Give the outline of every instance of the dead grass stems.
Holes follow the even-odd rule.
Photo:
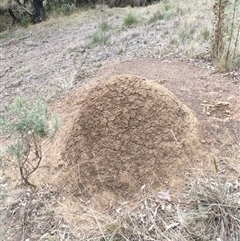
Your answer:
[[[213,27],[213,32],[211,42],[211,54],[212,60],[216,70],[222,72],[234,69],[237,65],[237,58],[236,58],[238,50],[239,32],[240,25],[236,19],[237,14],[239,11],[239,7],[238,0],[231,2],[228,0],[216,0],[213,7],[214,20]]]
[[[149,191],[145,185],[141,189],[141,195],[138,200],[133,204],[124,203],[112,209],[110,213],[106,214],[104,219],[98,220],[98,214],[91,209],[91,212],[97,225],[94,236],[90,240],[104,240],[125,240],[129,241],[136,240],[187,240],[201,240],[205,241],[210,240],[227,240],[238,241],[240,232],[240,184],[238,179],[230,178],[217,174],[202,174],[203,175],[187,181],[187,192],[183,193],[181,197],[172,197],[168,191],[154,192]]]

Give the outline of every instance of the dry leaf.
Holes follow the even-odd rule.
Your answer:
[[[180,225],[180,223],[178,221],[177,223],[173,223],[167,226],[166,229],[167,230],[172,229],[170,228],[174,228]]]
[[[169,192],[157,192],[156,196],[160,199],[162,200],[166,200],[170,202],[171,200],[171,196],[170,198]]]
[[[140,190],[141,192],[145,189],[146,185],[145,183],[141,188]]]

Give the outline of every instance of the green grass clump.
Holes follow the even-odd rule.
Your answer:
[[[21,19],[20,24],[20,26],[25,27],[29,26],[32,22],[30,17],[29,16],[25,16]]]
[[[138,19],[137,19],[136,15],[135,15],[132,13],[128,13],[124,18],[124,26],[126,27],[130,27],[135,24],[138,23]]]
[[[109,23],[104,21],[104,22],[101,23],[96,31],[91,36],[91,40],[87,47],[91,48],[90,47],[102,44],[105,45],[111,36],[110,31],[112,28],[112,27]]]
[[[95,46],[96,45],[100,44],[104,44],[104,46],[107,42],[110,36],[109,35],[104,33],[105,32],[98,31],[96,32],[92,35],[92,37],[91,44]]]
[[[106,32],[111,30],[112,28],[110,24],[108,23],[110,22],[104,22],[106,21],[102,22],[99,26],[99,30],[102,32]]]

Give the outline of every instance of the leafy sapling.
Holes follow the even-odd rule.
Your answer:
[[[41,100],[37,100],[33,103],[23,98],[17,98],[9,105],[7,114],[4,118],[0,119],[0,127],[2,131],[9,139],[10,143],[7,147],[4,154],[4,158],[8,160],[13,161],[18,166],[20,173],[21,177],[25,183],[31,186],[35,186],[29,182],[29,176],[36,171],[39,167],[43,156],[42,151],[42,146],[46,144],[54,137],[57,132],[59,128],[60,123],[60,119],[55,115],[53,115],[47,105]]]

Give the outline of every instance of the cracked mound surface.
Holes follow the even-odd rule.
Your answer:
[[[172,181],[183,175],[187,160],[186,155],[192,155],[196,146],[196,134],[195,129],[197,121],[189,109],[185,106],[169,91],[164,87],[152,81],[136,76],[117,76],[100,83],[91,90],[83,102],[83,106],[78,113],[69,136],[63,155],[64,159],[69,163],[69,167],[71,171],[72,189],[75,193],[89,196],[95,193],[109,192],[115,194],[123,196],[130,196],[134,193],[139,191],[142,185],[149,183],[157,188],[164,183]]]

